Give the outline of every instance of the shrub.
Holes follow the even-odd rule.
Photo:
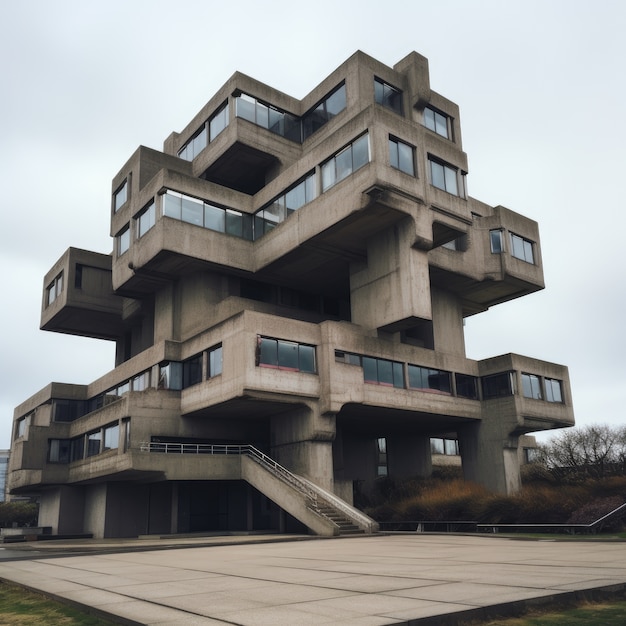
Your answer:
[[[10,527],[14,525],[20,526],[36,526],[38,519],[38,505],[26,502],[4,502],[0,504],[0,527]]]
[[[624,503],[624,499],[620,496],[605,497],[597,498],[583,505],[572,513],[567,523],[574,524],[591,524],[616,509]],[[623,516],[622,517],[613,519],[603,524],[604,530],[619,530],[623,525]]]

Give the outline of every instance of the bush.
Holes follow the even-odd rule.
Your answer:
[[[597,498],[585,504],[572,513],[567,523],[574,524],[591,524],[616,509],[624,503],[624,499],[619,496]],[[623,516],[609,521],[603,524],[603,529],[608,530],[618,530],[622,528],[623,524]]]
[[[0,504],[0,527],[11,527],[15,525],[22,527],[25,526],[33,526],[37,525],[38,517],[38,505],[33,503],[23,502],[4,502]]]

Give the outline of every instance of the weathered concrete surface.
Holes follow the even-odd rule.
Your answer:
[[[268,541],[260,536],[165,540],[153,543],[162,547],[182,546],[175,550],[136,550],[147,544],[139,540],[78,543],[78,548],[127,548],[127,552],[48,558],[0,563],[0,577],[93,609],[126,624],[236,624],[248,626],[266,624],[456,624],[460,619],[477,618],[568,598],[590,596],[594,590],[617,591],[626,589],[626,542],[523,541],[496,537],[404,534],[400,535],[302,541]],[[36,550],[58,549],[61,545],[38,543]],[[235,539],[240,545],[222,545]],[[194,541],[204,543],[203,547],[193,546]]]

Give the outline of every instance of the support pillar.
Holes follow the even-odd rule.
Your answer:
[[[520,468],[518,454],[518,436],[503,433],[497,428],[490,427],[490,423],[482,422],[469,425],[458,430],[459,443],[463,470],[465,479],[479,484],[494,492],[508,495],[517,492],[521,486]]]

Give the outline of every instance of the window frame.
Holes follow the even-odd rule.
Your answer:
[[[438,135],[448,139],[452,139],[451,126],[451,118],[446,114],[429,106],[425,106],[423,114],[424,126]],[[445,133],[440,130],[442,125],[445,127]]]
[[[402,116],[404,115],[403,91],[380,78],[376,76],[374,78],[374,99],[376,103]]]
[[[509,232],[509,236],[511,248],[511,256],[515,258],[523,261],[532,265],[535,265],[535,257],[534,252],[535,242],[522,236],[512,232]]]
[[[430,184],[437,189],[463,199],[466,197],[465,188],[464,176],[460,169],[430,154],[428,155]],[[435,168],[440,168],[439,174],[436,174],[439,170],[435,170]],[[453,186],[451,181],[454,181]],[[454,190],[451,189],[454,185]]]
[[[416,178],[415,147],[408,143],[399,139],[391,134],[388,139],[389,155],[390,166],[395,169]],[[407,160],[406,155],[404,158],[404,163],[410,163],[410,171],[405,167],[402,166],[403,160],[401,157],[401,149],[408,149],[411,158]]]
[[[129,196],[129,191],[128,176],[123,182],[116,190],[113,194],[113,212],[116,213],[128,202]]]
[[[310,374],[317,374],[317,365],[316,346],[304,343],[258,335],[257,337],[256,366],[272,369]],[[306,365],[311,362],[311,366]]]

